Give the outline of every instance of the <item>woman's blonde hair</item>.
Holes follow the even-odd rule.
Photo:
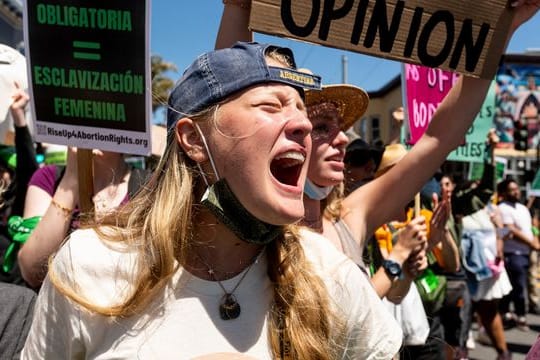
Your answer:
[[[123,303],[107,307],[98,306],[82,296],[74,287],[54,273],[54,266],[50,266],[50,280],[61,293],[90,311],[110,317],[127,317],[138,313],[162,291],[190,254],[190,247],[193,236],[192,220],[195,204],[194,195],[202,180],[195,163],[181,149],[172,130],[168,136],[168,146],[152,177],[133,199],[114,214],[102,220],[100,224],[108,227],[93,226],[103,240],[110,242],[122,242],[135,249],[138,254],[137,267],[134,274],[133,290]],[[286,226],[280,238],[267,246],[268,275],[273,285],[274,291],[268,325],[269,340],[274,359],[335,359],[343,350],[344,328],[342,319],[331,305],[326,287],[305,258],[297,227]],[[191,118],[195,121],[205,121],[215,118],[218,106],[216,105]]]
[[[342,201],[344,197],[344,184],[342,181],[340,184],[336,185],[327,198],[321,201],[321,209],[323,213],[323,216],[329,220],[334,222],[340,219],[343,215],[343,210]]]

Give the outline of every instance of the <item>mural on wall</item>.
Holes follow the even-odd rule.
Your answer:
[[[508,148],[514,148],[518,150],[534,149],[538,146],[540,139],[539,126],[540,120],[540,63],[533,64],[513,63],[504,63],[500,68],[496,77],[497,86],[496,91],[496,111],[494,122],[497,132],[501,139],[499,147]]]

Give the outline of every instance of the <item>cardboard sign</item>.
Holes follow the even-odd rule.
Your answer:
[[[444,1],[398,0],[253,0],[250,21],[250,28],[255,31],[316,43],[327,46],[393,59],[404,62],[420,64],[430,67],[436,67],[484,78],[492,78],[496,71],[504,47],[508,30],[512,20],[511,10],[507,9],[507,0]]]
[[[149,0],[120,1],[74,0],[69,1],[55,0],[27,0],[25,5],[24,28],[30,87],[36,129],[35,133],[37,141],[68,145],[88,149],[96,148],[104,150],[144,155],[150,153],[150,126],[151,112],[149,91],[150,87],[150,75],[148,37],[149,15]]]

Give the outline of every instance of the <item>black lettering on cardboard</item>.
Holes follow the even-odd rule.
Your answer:
[[[335,9],[334,10],[335,0],[325,0],[323,7],[323,11],[319,29],[319,39],[326,41],[327,40],[330,27],[332,21],[338,19],[345,17],[349,12],[354,4],[354,0],[346,0],[341,8]]]
[[[404,54],[403,52],[404,57],[411,57],[417,37],[420,26],[424,8],[420,7],[416,7],[414,13],[414,14],[411,20],[411,24],[406,42],[404,49]]]
[[[393,14],[390,26],[388,26],[387,17],[387,8],[385,0],[376,0],[364,42],[364,46],[368,48],[372,47],[378,30],[379,35],[380,49],[383,52],[391,52],[399,27],[404,6],[404,2],[400,0],[396,4],[395,10]]]
[[[453,69],[457,68],[464,48],[466,48],[465,61],[465,69],[470,72],[474,71],[477,65],[484,46],[490,28],[490,24],[483,23],[481,27],[475,43],[473,39],[472,28],[472,19],[464,19],[462,26],[461,31],[456,41],[456,43],[449,65]]]
[[[369,2],[369,0],[363,0],[359,1],[354,24],[353,29],[351,36],[351,43],[355,45],[359,44],[361,34],[363,30],[366,13]]]
[[[320,11],[320,0],[312,0],[311,13],[308,21],[306,25],[302,26],[296,24],[293,18],[292,11],[292,0],[282,0],[281,7],[281,17],[283,24],[288,31],[292,34],[296,36],[302,37],[306,37],[310,35],[313,31],[318,22],[318,18]]]
[[[431,67],[437,67],[444,63],[451,52],[454,40],[454,17],[448,10],[440,10],[433,13],[424,26],[421,32],[418,43],[418,56],[422,64]],[[439,23],[443,23],[446,28],[446,35],[444,45],[438,54],[434,55],[430,55],[427,51],[431,33]]]

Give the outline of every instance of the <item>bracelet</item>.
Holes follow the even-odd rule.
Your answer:
[[[63,214],[66,218],[70,218],[72,214],[73,210],[73,209],[68,208],[60,204],[53,199],[51,200],[51,204],[63,213]]]
[[[248,0],[222,0],[223,4],[228,5],[232,5],[237,6],[243,9],[250,9],[251,7],[251,2]]]

